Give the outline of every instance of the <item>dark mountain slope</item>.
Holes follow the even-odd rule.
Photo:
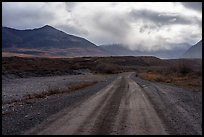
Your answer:
[[[107,53],[99,48],[94,44],[87,40],[83,38],[72,35],[67,34],[50,26],[47,25],[41,28],[25,30],[18,30],[10,28],[4,27],[2,27],[2,48],[4,52],[28,54],[30,55],[30,54],[38,52],[38,56],[43,56],[45,53],[48,54],[52,53],[52,55],[59,56],[63,55],[64,56],[95,56],[100,56],[107,55]],[[63,51],[63,53],[60,52]]]
[[[200,41],[196,44],[191,47],[183,54],[182,58],[202,58],[202,40]]]

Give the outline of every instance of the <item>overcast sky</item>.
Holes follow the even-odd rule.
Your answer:
[[[126,44],[130,49],[134,49],[146,51],[166,50],[180,48],[185,48],[186,44],[181,43],[196,44],[202,37],[202,3],[198,2],[185,2],[187,3],[173,2],[155,2],[151,3],[147,2],[98,2],[94,3],[82,2],[64,2],[60,3],[54,2],[46,2],[38,3],[26,2],[22,3],[18,2],[2,2],[2,25],[8,27],[19,29],[27,29],[38,28],[48,24],[67,33],[83,37],[96,44],[96,45],[118,43]]]

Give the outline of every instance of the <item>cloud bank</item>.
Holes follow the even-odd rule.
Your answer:
[[[95,3],[91,2],[58,2],[60,3],[53,2],[2,2],[2,25],[18,29],[29,29],[41,27],[47,24],[50,25],[67,33],[83,37],[89,40],[97,45],[117,43],[121,43],[128,46],[131,49],[135,50],[148,51],[167,50],[187,48],[188,44],[194,44],[202,38],[202,3],[198,2],[178,2],[174,3],[160,2],[132,2],[134,3],[128,2],[99,2]],[[183,43],[189,43],[187,44],[181,44]]]

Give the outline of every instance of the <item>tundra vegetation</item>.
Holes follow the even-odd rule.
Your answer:
[[[75,75],[80,74],[84,71],[96,74],[115,74],[125,72],[136,72],[139,77],[146,80],[154,81],[159,82],[172,83],[182,87],[193,89],[195,91],[202,91],[202,59],[160,59],[155,57],[149,56],[140,56],[136,57],[130,56],[125,56],[121,57],[89,57],[67,58],[33,58],[11,57],[2,57],[2,73],[4,77],[12,76],[15,77],[22,77],[43,76],[66,75]]]

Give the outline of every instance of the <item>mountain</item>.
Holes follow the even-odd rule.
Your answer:
[[[175,58],[179,58],[182,54],[184,51],[184,49],[180,48],[169,50],[150,51],[146,51],[132,50],[128,49],[127,46],[120,44],[114,44],[110,45],[101,45],[100,48],[102,49],[113,56],[154,56],[160,58],[171,58],[171,59]],[[181,43],[176,46],[178,47],[183,47],[184,44],[186,45],[187,43]]]
[[[68,34],[59,30],[58,30],[51,26],[47,25],[43,26],[44,27],[34,29],[24,30],[18,30],[11,28],[6,27],[2,27],[2,49],[4,54],[2,55],[23,55],[44,57],[65,57],[86,56],[103,56],[108,55],[107,53],[99,48],[94,44],[87,40],[83,38]]]
[[[199,42],[191,47],[183,54],[182,58],[202,58],[202,40],[199,41]]]
[[[129,50],[129,49],[124,47],[123,45],[119,44],[114,44],[110,45],[100,45],[101,50],[102,49],[113,56],[132,56],[139,55],[140,53],[136,51]]]

